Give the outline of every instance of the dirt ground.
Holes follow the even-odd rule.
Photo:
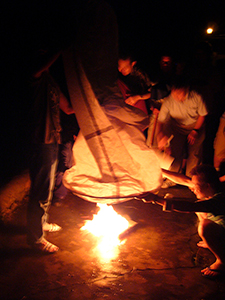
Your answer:
[[[131,221],[133,225],[128,233],[123,236],[124,243],[112,250],[108,258],[97,247],[100,239],[81,229],[87,219],[91,219],[97,211],[96,204],[85,201],[69,193],[60,206],[52,206],[50,212],[50,221],[59,224],[63,228],[59,233],[48,233],[48,240],[58,245],[60,249],[56,254],[46,255],[36,253],[26,245],[26,212],[27,198],[17,209],[7,224],[1,226],[1,253],[0,288],[1,300],[38,299],[59,300],[110,299],[167,300],[179,299],[206,300],[220,300],[225,299],[225,279],[221,278],[214,280],[207,279],[201,276],[200,270],[214,261],[213,255],[206,249],[198,248],[196,244],[200,239],[197,233],[197,217],[193,214],[189,214],[173,212],[164,212],[160,206],[134,200],[114,205],[116,211]],[[178,186],[160,190],[162,196],[169,192],[177,197],[194,199],[194,195],[185,187]]]

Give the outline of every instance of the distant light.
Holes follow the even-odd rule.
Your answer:
[[[208,27],[206,31],[207,33],[208,34],[212,34],[214,30],[212,29],[214,28],[209,27],[209,29]]]

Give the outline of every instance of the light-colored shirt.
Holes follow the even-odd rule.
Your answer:
[[[164,98],[164,100],[158,116],[158,121],[162,123],[165,123],[171,118],[176,121],[176,124],[181,127],[190,126],[190,125],[195,124],[199,116],[203,116],[207,115],[207,111],[206,106],[203,101],[201,96],[196,92],[194,91],[190,91],[192,92],[189,92],[186,98],[183,102],[177,101],[173,98],[171,94],[168,97]]]

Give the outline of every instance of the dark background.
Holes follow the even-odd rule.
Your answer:
[[[2,51],[1,62],[1,132],[1,183],[5,183],[11,176],[16,174],[26,167],[29,159],[29,138],[27,133],[29,128],[29,111],[31,102],[27,94],[25,81],[30,65],[32,54],[40,45],[59,42],[61,38],[67,40],[66,32],[72,32],[66,8],[68,0],[52,0],[40,1],[32,0],[30,2],[22,1],[8,1],[2,4],[1,13],[1,47]],[[221,55],[225,54],[224,40],[225,28],[224,14],[225,10],[224,1],[191,1],[159,0],[155,1],[137,0],[108,0],[117,15],[119,30],[119,46],[135,54],[139,63],[149,74],[153,73],[161,54],[167,52],[171,53],[175,57],[190,56],[195,43],[201,40],[209,39],[213,46],[214,51]],[[208,25],[215,26],[216,31],[210,38],[206,36],[205,31]]]

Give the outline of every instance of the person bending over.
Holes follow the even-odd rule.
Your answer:
[[[159,149],[163,149],[167,142],[169,137],[173,134],[173,138],[170,143],[171,156],[174,157],[174,161],[170,169],[172,171],[181,172],[183,159],[186,157],[186,175],[190,177],[190,172],[192,168],[201,163],[202,157],[202,144],[205,138],[204,121],[207,112],[206,107],[200,95],[195,92],[196,91],[191,90],[188,82],[186,78],[182,76],[177,76],[174,80],[172,84],[171,94],[165,98],[161,107],[158,117],[157,140]]]
[[[158,196],[154,195],[154,201],[152,199],[151,201],[152,195],[148,196],[143,195],[139,196],[149,202],[153,202],[163,206],[163,209],[167,211],[190,212],[195,212],[199,220],[198,233],[202,240],[197,244],[199,247],[208,248],[214,255],[216,259],[214,263],[210,266],[200,271],[204,277],[213,278],[225,273],[225,191],[214,167],[210,165],[200,165],[193,168],[191,172],[191,178],[179,173],[163,170],[163,175],[176,183],[188,186],[195,194],[198,200],[194,202],[181,201],[170,199],[165,199]]]

